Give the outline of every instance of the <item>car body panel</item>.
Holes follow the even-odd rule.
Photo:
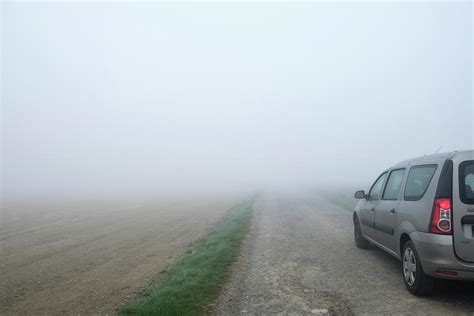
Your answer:
[[[398,200],[380,200],[376,207],[374,216],[374,220],[375,238],[380,241],[381,244],[393,251],[396,251],[396,237],[395,233],[397,212],[400,201]]]
[[[358,202],[361,204],[358,206],[359,210],[359,217],[361,225],[361,229],[363,234],[370,237],[375,238],[376,233],[374,227],[374,211],[378,201],[370,201],[365,199]]]
[[[452,236],[448,235],[440,235],[414,231],[410,234],[410,238],[414,243],[420,258],[423,269],[426,274],[440,278],[453,279],[453,277],[445,276],[436,274],[436,271],[440,269],[458,272],[457,273],[456,279],[470,280],[474,280],[474,263],[469,263],[459,260],[454,253],[453,240]]]

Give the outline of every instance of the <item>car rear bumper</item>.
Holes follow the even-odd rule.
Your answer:
[[[474,263],[469,263],[459,260],[454,253],[453,241],[452,236],[434,234],[419,232],[413,232],[410,236],[414,244],[419,255],[424,272],[429,275],[440,278],[466,280],[474,280]]]

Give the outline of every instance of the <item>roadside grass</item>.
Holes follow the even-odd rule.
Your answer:
[[[164,279],[147,289],[144,297],[126,305],[119,311],[119,315],[198,315],[205,314],[207,306],[216,299],[220,288],[230,271],[230,266],[238,255],[241,242],[244,237],[249,231],[255,197],[252,197],[235,205],[207,234],[197,241],[172,265]]]
[[[357,203],[357,199],[354,198],[353,193],[343,190],[339,191],[335,190],[333,191],[329,191],[321,192],[323,197],[324,197],[333,203],[348,211],[353,212],[355,207]]]

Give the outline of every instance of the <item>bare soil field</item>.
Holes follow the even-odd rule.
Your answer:
[[[239,198],[232,196],[216,197],[168,198],[153,202],[130,201],[124,202],[67,202],[30,205],[25,204],[3,205],[0,216],[0,314],[75,314],[111,314],[123,304],[135,298],[151,283],[157,280],[163,272],[187,246],[206,232]]]

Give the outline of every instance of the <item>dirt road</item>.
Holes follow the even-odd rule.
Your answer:
[[[250,235],[245,240],[242,250],[242,255],[235,266],[231,279],[225,287],[216,307],[217,314],[283,314],[287,315],[316,314],[414,314],[425,315],[474,314],[474,286],[470,283],[460,283],[448,284],[434,296],[429,298],[416,298],[405,290],[398,261],[390,256],[377,249],[361,250],[355,247],[353,240],[352,221],[352,213],[325,200],[311,195],[294,197],[266,195],[257,203]]]
[[[2,208],[0,215],[0,315],[20,314],[41,315],[74,315],[111,314],[122,304],[136,297],[145,287],[158,278],[161,272],[180,255],[189,244],[201,235],[238,200],[234,197],[213,197],[185,198],[181,197],[144,202],[140,201],[128,201],[108,203],[91,202],[84,204],[67,201],[40,206],[37,202],[30,205],[16,205]]]

